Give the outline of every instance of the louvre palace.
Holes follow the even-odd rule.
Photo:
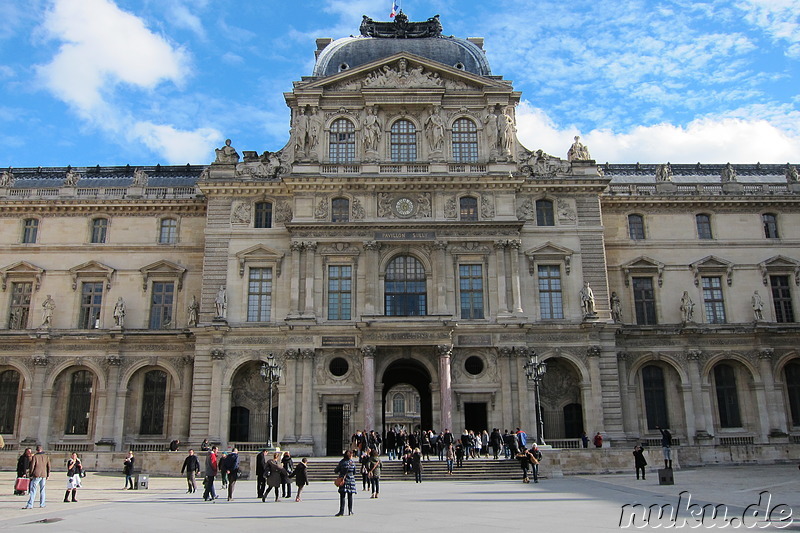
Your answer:
[[[564,139],[564,152],[555,156],[518,142],[515,109],[522,96],[504,76],[492,73],[481,38],[445,37],[438,16],[418,23],[399,16],[390,23],[363,18],[359,36],[317,40],[315,68],[283,94],[291,111],[290,140],[284,147],[241,147],[228,140],[208,165],[8,168],[0,175],[0,430],[10,451],[41,442],[48,450],[109,451],[162,449],[173,438],[196,446],[203,440],[253,450],[267,443],[272,413],[272,441],[298,454],[337,455],[357,429],[384,431],[391,425],[450,431],[524,428],[556,448],[579,448],[581,435],[601,432],[610,448],[660,442],[658,426],[670,428],[685,463],[746,456],[757,461],[800,457],[800,329],[794,309],[800,307],[800,185],[795,164],[598,164],[580,138]],[[274,388],[264,378],[265,362],[280,370]]]

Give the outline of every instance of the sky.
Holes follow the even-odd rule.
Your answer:
[[[283,96],[297,80],[312,73],[316,37],[342,38],[357,33],[362,15],[388,21],[392,0],[294,0],[0,0],[0,167],[186,164],[208,164],[227,137],[238,150],[277,151],[289,140],[289,112]],[[800,162],[800,0],[675,0],[671,1],[507,0],[406,0],[399,3],[410,20],[424,20],[438,13],[446,35],[483,38],[492,73],[511,81],[523,97],[517,111],[518,136],[523,145],[564,158],[574,135],[580,135],[597,162],[626,163],[773,163]]]

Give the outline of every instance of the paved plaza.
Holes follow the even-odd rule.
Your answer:
[[[800,471],[796,465],[772,465],[768,466],[710,467],[675,471],[675,486],[659,485],[654,470],[645,481],[637,481],[632,474],[576,476],[542,480],[539,484],[489,480],[481,482],[424,480],[421,485],[408,481],[382,483],[380,499],[370,500],[368,492],[358,492],[354,504],[354,516],[335,517],[339,500],[332,479],[314,480],[304,492],[304,501],[297,503],[292,499],[263,503],[255,498],[255,481],[245,480],[237,483],[234,501],[203,502],[200,493],[185,495],[185,484],[182,478],[151,478],[149,490],[122,491],[122,476],[90,473],[78,495],[79,503],[63,503],[65,475],[56,471],[47,484],[47,508],[20,510],[27,498],[12,495],[13,473],[0,472],[0,531],[108,532],[255,531],[331,531],[408,532],[443,531],[532,530],[563,533],[619,530],[623,504],[677,504],[681,490],[692,494],[691,504],[726,504],[729,517],[740,517],[749,505],[752,512],[762,490],[773,496],[768,505],[763,497],[759,509],[783,507],[776,511],[797,510],[800,518]],[[655,517],[644,524],[641,513],[632,524],[654,527]],[[800,531],[798,518],[783,530]],[[690,513],[676,514],[676,526]]]

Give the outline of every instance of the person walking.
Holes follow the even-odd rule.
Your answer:
[[[423,467],[422,462],[422,455],[419,448],[415,448],[412,454],[411,458],[412,466],[412,470],[415,476],[415,483],[422,483],[422,471]]]
[[[531,468],[534,480],[534,483],[538,483],[539,471],[539,466],[542,459],[542,453],[538,446],[538,444],[534,442],[530,450],[529,449]]]
[[[228,452],[221,452],[221,454],[218,458],[218,470],[221,476],[222,489],[226,489],[228,484],[228,476],[227,472],[224,467],[227,458]]]
[[[280,495],[279,488],[282,482],[282,467],[279,462],[280,456],[280,452],[275,452],[272,457],[267,461],[266,465],[267,487],[262,496],[262,502],[265,502],[267,496],[273,488],[275,491],[275,502],[280,501]]]
[[[189,449],[188,455],[185,459],[182,467],[181,474],[185,473],[188,487],[187,493],[190,494],[196,492],[196,485],[195,476],[200,474],[200,468],[199,461],[193,449]]]
[[[345,498],[347,498],[349,515],[353,515],[353,496],[357,491],[355,480],[356,467],[355,463],[352,459],[352,454],[350,450],[344,451],[343,457],[336,467],[335,472],[342,481],[338,489],[340,497],[340,507],[339,512],[334,516],[344,516]]]
[[[71,493],[71,502],[77,502],[76,495],[77,489],[81,487],[82,467],[81,462],[77,455],[77,453],[73,452],[70,459],[67,462],[67,485],[64,499],[64,503],[70,503],[70,493]]]
[[[259,499],[263,498],[266,488],[268,471],[267,470],[267,450],[263,449],[256,457],[256,466],[257,488],[257,496]]]
[[[636,478],[638,481],[641,470],[641,475],[643,480],[646,479],[645,474],[645,466],[648,464],[643,454],[643,448],[638,445],[633,449],[633,454],[635,462]]]
[[[297,502],[301,502],[301,493],[304,487],[308,485],[307,468],[308,459],[304,457],[301,461],[296,467],[292,474],[295,479],[297,487],[297,492],[295,500]]]
[[[223,468],[227,474],[228,481],[227,485],[228,493],[227,501],[233,501],[234,488],[239,475],[240,467],[240,463],[238,453],[238,449],[234,447],[230,454],[229,453],[225,459]]]
[[[26,448],[19,458],[18,458],[16,471],[18,480],[19,479],[23,478],[28,480],[28,473],[30,466],[31,459],[33,455],[31,448]],[[14,495],[23,495],[28,491],[22,490],[18,490],[16,486],[15,487]]]
[[[523,483],[529,483],[529,479],[528,475],[530,464],[531,466],[530,456],[528,452],[524,447],[516,454],[515,458],[519,461],[520,466],[522,470],[522,479]]]
[[[204,490],[203,497],[204,501],[210,501],[214,502],[217,498],[214,486],[214,481],[218,471],[217,446],[212,446],[212,447],[205,460],[204,483]]]
[[[125,476],[125,485],[124,489],[133,490],[134,488],[133,474],[135,461],[133,452],[129,451],[126,457],[123,462],[123,473]]]
[[[29,497],[26,505],[23,509],[31,509],[38,493],[39,497],[39,504],[40,508],[46,507],[46,493],[45,491],[46,481],[49,477],[51,468],[50,458],[43,450],[42,445],[36,445],[36,453],[32,456],[28,472],[28,477],[30,478]]]
[[[281,459],[281,464],[285,475],[282,479],[281,490],[282,488],[282,497],[287,498],[291,498],[291,479],[294,469],[294,465],[293,460],[289,451],[285,451]]]
[[[492,449],[494,459],[497,460],[500,452],[503,446],[502,443],[502,437],[500,433],[498,428],[493,428],[492,432],[490,436],[490,442]]]
[[[367,465],[368,469],[368,473],[371,483],[372,493],[371,498],[379,498],[380,480],[380,474],[382,467],[382,463],[379,457],[379,454],[377,450],[373,450],[370,455]]]

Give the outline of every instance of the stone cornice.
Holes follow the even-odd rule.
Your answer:
[[[695,195],[630,196],[624,197],[605,194],[601,196],[601,203],[604,211],[625,211],[635,208],[658,209],[675,209],[684,210],[690,207],[704,207],[713,206],[714,209],[727,208],[739,210],[748,206],[767,207],[789,207],[796,208],[800,201],[800,195],[790,195],[786,194],[770,196],[758,195],[751,196]]]
[[[166,214],[173,214],[185,216],[206,216],[206,201],[202,199],[150,200],[141,200],[111,201],[83,201],[79,200],[71,201],[55,200],[51,201],[43,200],[29,201],[31,200],[6,201],[0,202],[0,217],[17,216],[21,214],[31,214],[73,216],[87,216],[101,211],[105,214],[124,214],[130,216],[162,216]]]

